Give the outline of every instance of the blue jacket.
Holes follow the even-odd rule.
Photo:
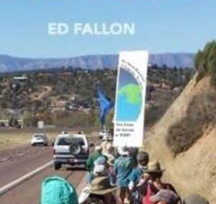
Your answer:
[[[118,186],[123,187],[127,187],[129,183],[129,177],[133,169],[133,162],[131,158],[127,156],[121,156],[117,158],[114,163],[114,172],[116,176],[117,184]]]

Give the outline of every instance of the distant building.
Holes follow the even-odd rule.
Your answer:
[[[15,80],[20,81],[24,81],[28,79],[28,77],[24,75],[22,76],[16,76],[12,78]]]
[[[10,124],[10,120],[4,119],[5,120],[0,120],[0,127],[10,127],[9,122]],[[23,120],[22,119],[18,119],[17,121],[18,123],[17,127],[19,128],[23,128]]]

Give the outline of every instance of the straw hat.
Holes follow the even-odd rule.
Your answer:
[[[111,186],[110,182],[108,177],[97,177],[95,178],[94,178],[91,184],[90,189],[90,193],[93,194],[100,195],[104,195],[112,192],[118,189],[119,188],[115,186]]]
[[[155,162],[149,162],[149,163],[146,170],[144,170],[144,173],[157,173],[162,172],[166,169],[161,169],[160,163],[157,161]]]

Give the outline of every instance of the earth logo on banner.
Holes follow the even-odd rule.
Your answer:
[[[148,55],[148,51],[131,51],[127,52],[121,52],[119,56],[118,70],[116,88],[116,101],[115,105],[114,122],[114,146],[119,147],[125,147],[123,146],[132,147],[139,147],[143,144],[144,130],[144,119],[145,101],[146,91],[147,75]]]
[[[123,69],[121,69],[119,75],[120,79],[117,94],[118,92],[117,98],[118,102],[117,107],[116,120],[119,121],[136,121],[140,115],[142,102],[142,88],[138,83],[137,81],[131,73]]]

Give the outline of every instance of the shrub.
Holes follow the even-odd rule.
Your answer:
[[[189,106],[187,112],[187,116],[184,118],[179,122],[170,127],[168,134],[166,137],[166,142],[169,147],[174,154],[176,155],[187,150],[202,136],[205,129],[209,124],[215,124],[216,120],[216,106],[215,102],[216,98],[216,94],[215,91],[211,91],[213,92],[207,92],[194,98],[190,105]]]
[[[212,41],[212,42],[207,43],[203,51],[199,50],[195,57],[195,61],[194,59],[195,66],[199,73],[198,78],[199,79],[200,79],[207,74],[210,74],[211,78],[211,83],[214,85],[216,85],[216,41]]]

